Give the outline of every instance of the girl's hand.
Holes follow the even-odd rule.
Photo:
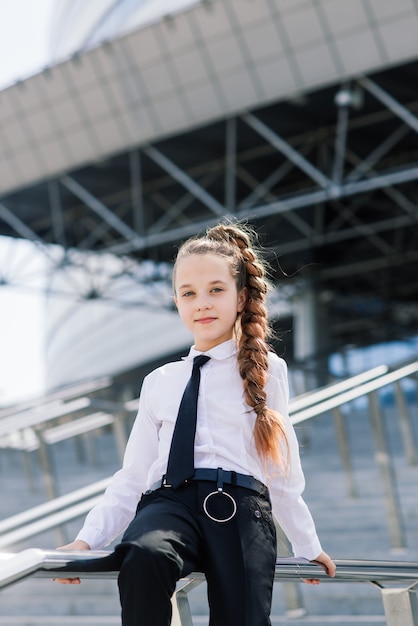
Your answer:
[[[81,540],[77,540],[71,543],[60,547],[56,550],[69,551],[75,551],[90,550],[90,546],[85,542]],[[80,578],[58,578],[52,579],[52,580],[61,584],[80,584]]]
[[[322,553],[311,562],[321,565],[325,572],[331,577],[335,577],[336,566],[328,554],[324,552],[320,552]],[[316,585],[320,583],[320,579],[307,579],[304,581],[308,584]]]

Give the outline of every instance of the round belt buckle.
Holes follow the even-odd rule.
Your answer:
[[[235,499],[228,493],[222,490],[217,490],[219,491],[214,491],[209,493],[205,498],[203,504],[203,509],[208,518],[216,522],[220,523],[224,523],[230,521],[235,516],[237,509],[237,505]],[[208,511],[207,506],[209,499],[214,496],[224,496],[230,499],[232,503],[232,513],[228,517],[219,519],[215,517]]]

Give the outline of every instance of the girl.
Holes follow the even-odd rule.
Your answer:
[[[334,576],[335,564],[322,549],[309,511],[301,496],[304,484],[296,438],[287,413],[287,376],[285,362],[268,349],[267,340],[269,333],[265,300],[268,289],[265,267],[255,244],[255,232],[242,226],[220,224],[208,230],[204,236],[188,240],[179,250],[173,272],[174,299],[182,321],[193,336],[194,343],[186,359],[156,369],[144,379],[140,396],[138,413],[129,439],[122,469],[116,474],[102,501],[89,514],[76,540],[64,549],[100,549],[126,530],[112,557],[118,559],[120,596],[123,626],[169,626],[171,618],[171,597],[180,578],[194,571],[202,571],[206,575],[210,613],[210,626],[269,626],[276,553],[276,536],[272,512],[290,540],[295,556],[319,562],[330,576]],[[183,450],[177,450],[177,431],[183,418],[176,418],[181,403],[189,401],[188,417],[193,413],[189,399],[182,401],[182,395],[191,373],[194,357],[204,354],[207,358],[192,369],[201,373],[196,432],[193,443],[194,424],[189,424],[179,438]],[[194,466],[187,468],[187,440],[190,433]],[[79,579],[61,579],[65,583],[80,583]]]

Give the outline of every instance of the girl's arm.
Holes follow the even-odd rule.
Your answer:
[[[141,391],[137,415],[129,437],[124,457],[122,468],[115,473],[101,500],[87,515],[83,527],[71,545],[86,545],[93,550],[102,549],[116,539],[127,527],[133,518],[142,493],[146,490],[148,471],[158,454],[158,426],[150,408],[147,377],[145,379]]]
[[[288,390],[287,367],[283,360],[272,353],[269,366],[270,374],[267,390],[268,394],[268,406],[277,411],[282,415],[287,434],[288,454],[286,466],[274,476],[274,470],[272,470],[272,481],[269,485],[274,515],[292,545],[294,556],[303,558],[320,563],[331,577],[335,574],[335,565],[329,556],[322,549],[311,513],[302,496],[305,486],[305,480],[300,459],[299,446],[294,429],[288,414]],[[313,585],[320,581],[313,579]]]

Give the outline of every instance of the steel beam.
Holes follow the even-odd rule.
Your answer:
[[[236,159],[237,137],[236,118],[230,118],[226,120],[226,139],[225,143],[226,147],[225,162],[225,207],[230,212],[234,211],[236,204]]]
[[[176,220],[180,221],[179,217],[183,215],[184,211],[192,204],[196,197],[188,191],[175,203],[168,206],[163,215],[155,221],[148,229],[148,235],[163,232],[170,224]],[[205,188],[209,185],[219,176],[219,172],[213,172],[206,175],[200,182],[200,187]]]
[[[336,185],[341,185],[343,178],[345,157],[347,138],[348,125],[349,111],[348,106],[338,106],[338,113],[336,133],[335,143],[334,158],[332,177],[333,183]]]
[[[65,175],[59,179],[61,184],[69,190],[92,210],[102,219],[124,237],[129,240],[138,236],[138,234],[119,218],[99,200],[73,178],[67,175]]]
[[[138,234],[143,235],[145,231],[145,222],[143,196],[142,183],[141,160],[141,155],[139,150],[132,150],[129,154],[129,162],[131,186],[131,201],[133,216],[133,222],[135,230]]]
[[[0,203],[0,218],[10,226],[16,233],[18,235],[24,239],[26,239],[35,243],[44,243],[41,239],[37,234],[2,203]]]
[[[44,241],[29,227],[23,222],[2,203],[0,201],[0,219],[2,219],[22,238],[33,242],[51,262],[55,265],[55,260],[49,251]]]
[[[360,235],[365,236],[376,232],[409,226],[414,224],[416,220],[413,216],[405,216],[396,218],[374,222],[355,227],[348,228],[335,232],[310,234],[312,238],[295,240],[287,243],[280,243],[280,253],[286,254],[317,245],[347,240]],[[201,221],[155,234],[150,234],[144,238],[139,237],[129,242],[108,246],[105,251],[115,254],[127,254],[147,248],[177,241],[184,238],[195,235],[214,224],[216,220],[205,219]],[[326,201],[327,193],[318,191],[283,202],[275,202],[236,213],[235,216],[239,219],[251,218],[255,219],[287,212],[293,209]]]
[[[385,138],[385,140],[372,150],[368,156],[363,159],[359,159],[359,162],[356,166],[345,178],[345,182],[355,182],[368,173],[381,159],[403,139],[410,130],[407,125],[402,125],[395,130],[392,134]]]
[[[322,188],[327,188],[332,186],[332,181],[306,159],[287,142],[254,115],[250,114],[242,115],[243,121],[291,161],[300,169],[303,171]]]
[[[287,160],[267,176],[267,177],[264,181],[260,182],[256,185],[251,185],[252,191],[248,196],[239,203],[238,210],[245,210],[251,208],[257,200],[261,200],[267,196],[273,186],[279,182],[293,169],[294,165],[291,161]]]
[[[199,185],[188,175],[158,150],[152,146],[148,146],[142,150],[148,157],[156,163],[182,185],[187,189],[199,200],[211,210],[215,215],[222,216],[225,212],[225,208],[218,201]]]
[[[58,182],[54,180],[52,181],[48,181],[48,192],[50,204],[52,226],[55,242],[65,248],[66,247],[65,224]]]
[[[411,129],[418,133],[418,118],[414,115],[405,107],[373,81],[369,78],[364,77],[364,78],[359,79],[358,83],[390,110],[398,117],[404,121]]]

